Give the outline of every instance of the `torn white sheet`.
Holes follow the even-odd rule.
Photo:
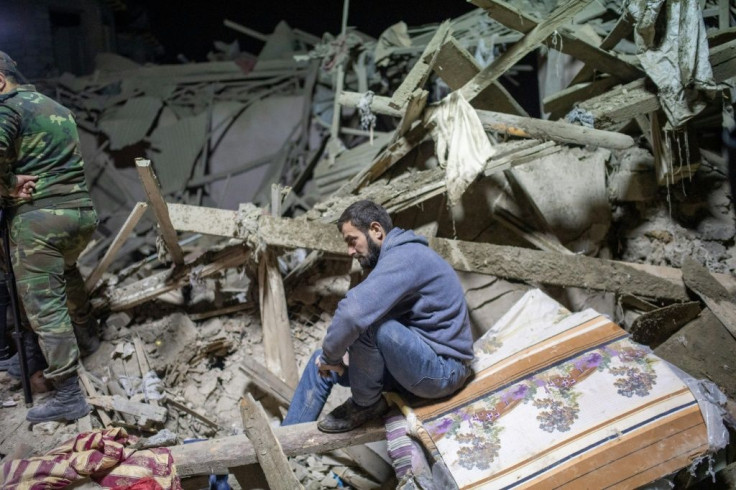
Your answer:
[[[646,73],[658,87],[658,97],[672,126],[679,127],[704,109],[708,98],[712,98],[716,87],[709,59],[709,53],[704,23],[698,0],[631,0],[626,8],[636,21],[635,30],[635,40],[639,51],[637,55]]]
[[[458,204],[467,187],[471,184],[484,169],[488,159],[497,152],[492,146],[489,139],[475,110],[458,91],[452,93],[435,107],[430,119],[433,124],[432,135],[436,145],[436,153],[441,167],[445,169],[448,197],[450,206]]]

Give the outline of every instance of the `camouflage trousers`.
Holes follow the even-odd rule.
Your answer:
[[[75,373],[78,366],[79,351],[74,332],[73,324],[86,325],[91,313],[91,307],[84,283],[76,264],[77,259],[90,240],[97,226],[97,215],[93,208],[70,209],[42,209],[29,211],[13,217],[10,228],[12,263],[19,295],[32,329],[39,335],[39,344],[49,366],[43,373],[47,379],[63,379]]]

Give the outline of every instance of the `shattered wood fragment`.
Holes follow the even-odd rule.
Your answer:
[[[683,280],[687,288],[695,292],[702,300],[734,338],[736,338],[736,302],[734,302],[733,297],[711,274],[707,269],[691,258],[686,258],[682,263]]]
[[[392,138],[391,143],[395,142],[399,138],[408,132],[415,121],[419,119],[427,103],[429,92],[420,88],[418,88],[415,92],[411,94],[405,106],[404,113]]]
[[[678,303],[661,308],[642,314],[634,320],[629,331],[636,342],[644,344],[653,349],[660,345],[687,323],[697,317],[701,310],[699,302],[687,302],[685,303]]]
[[[149,201],[150,202],[159,225],[163,240],[174,263],[180,265],[184,263],[183,254],[177,240],[177,236],[169,218],[166,203],[163,198],[159,184],[151,166],[150,160],[140,158],[136,158],[136,166],[141,179]]]
[[[611,76],[606,76],[591,82],[584,82],[576,84],[572,84],[567,88],[548,96],[544,98],[543,102],[544,112],[551,113],[550,120],[555,120],[564,117],[574,105],[576,103],[605,93],[615,86],[619,84],[619,80]]]
[[[189,264],[185,264],[178,269],[171,269],[160,272],[127,286],[114,288],[107,293],[108,299],[95,305],[96,308],[108,308],[112,311],[120,311],[141,304],[189,283],[191,274],[196,272],[197,278],[204,278],[228,268],[235,267],[245,262],[250,253],[241,243],[226,248],[213,254],[206,254]],[[196,206],[189,206],[196,209]]]
[[[339,195],[347,195],[353,193],[377,178],[422,142],[429,133],[429,128],[424,124],[418,124],[377,156],[369,167],[355,176],[336,193]]]
[[[633,29],[632,19],[627,13],[623,13],[614,27],[603,40],[600,45],[600,49],[608,51],[616,47],[619,42],[630,34]],[[595,72],[594,68],[586,64],[571,81],[570,86],[583,82],[587,82],[593,79]]]
[[[275,490],[290,490],[296,488],[303,488],[291,469],[287,458],[283,451],[279,441],[270,427],[268,418],[262,406],[256,402],[250,393],[246,393],[245,397],[241,399],[240,406],[245,432],[255,449],[257,459],[262,468],[270,487]]]
[[[83,367],[78,370],[79,378],[88,397],[94,397],[99,395],[96,389],[90,379],[85,369]],[[104,408],[94,407],[104,428],[108,428],[112,427],[112,421],[108,414],[105,412]]]
[[[665,267],[643,267],[636,264],[577,255],[569,256],[514,247],[437,238],[432,238],[429,245],[457,270],[480,273],[536,283],[586,288],[619,293],[626,293],[647,298],[657,298],[670,301],[683,301],[689,299],[681,282],[679,270]],[[300,219],[277,218],[263,215],[259,221],[259,234],[267,244],[288,248],[302,248],[318,250],[339,255],[347,255],[347,250],[334,225]],[[182,210],[197,207],[180,205]],[[229,212],[234,217],[236,212],[220,210],[224,213]],[[648,274],[647,269],[655,272]],[[195,232],[199,230],[187,229]]]
[[[200,321],[217,316],[223,316],[238,312],[249,310],[252,310],[256,307],[252,304],[248,303],[243,303],[205,312],[201,313],[194,314],[190,314],[189,317],[192,321]]]
[[[88,397],[87,402],[92,405],[103,408],[107,410],[115,410],[119,412],[126,413],[151,421],[162,424],[166,421],[167,411],[165,408],[156,406],[146,403],[135,402],[116,395],[110,396],[98,396]]]
[[[655,91],[647,86],[646,79],[639,79],[598,96],[594,97],[579,104],[580,109],[590,114],[593,119],[595,128],[606,129],[614,128],[638,116],[658,111],[661,107]],[[736,75],[736,40],[709,49],[709,58],[713,71],[714,80],[720,83]]]
[[[286,384],[279,378],[264,366],[249,356],[244,357],[243,365],[239,367],[259,388],[270,395],[283,407],[288,408],[295,389]]]
[[[570,0],[553,11],[546,19],[535,26],[518,42],[512,46],[459,90],[467,101],[471,102],[490,85],[525,56],[536,48],[549,36],[593,0]]]
[[[227,473],[229,468],[257,463],[256,451],[253,445],[244,434],[170,447],[179,476],[185,476],[216,473],[221,474]],[[317,423],[313,422],[275,428],[274,433],[286,456],[290,457],[318,452],[322,453],[345,447],[373,442],[385,439],[385,429],[382,421],[372,421],[350,432],[334,434],[322,433],[317,427]]]
[[[454,37],[450,37],[442,46],[438,54],[434,67],[435,73],[453,90],[458,90],[481,71],[481,67],[474,58]],[[529,115],[502,85],[497,81],[491,84],[487,89],[476,98],[472,105],[479,109],[490,110],[523,116]]]
[[[561,52],[568,54],[582,61],[595,70],[612,75],[624,81],[640,77],[644,74],[637,68],[605,50],[594,46],[578,38],[567,29],[563,28],[557,31],[562,38],[559,48]],[[470,0],[473,4],[484,9],[489,16],[505,26],[523,33],[528,33],[543,23],[539,23],[523,12],[500,0]],[[540,38],[539,42],[545,40]]]
[[[505,133],[511,135],[544,140],[549,139],[565,143],[583,145],[597,146],[615,149],[625,149],[636,145],[632,137],[621,133],[598,130],[560,121],[551,121],[533,118],[527,118],[501,113],[478,110],[478,115],[485,130]]]
[[[282,277],[280,273],[275,252],[268,247],[260,258],[258,271],[260,309],[263,332],[263,340],[267,366],[271,370],[279,374],[284,381],[291,386],[297,386],[299,374],[297,369]]]
[[[412,96],[416,89],[422,89],[432,71],[440,48],[450,34],[450,22],[445,20],[438,28],[431,40],[426,46],[424,51],[392,96],[389,105],[395,109],[401,110]]]
[[[172,397],[167,395],[164,399],[165,403],[172,406],[177,409],[194,417],[206,424],[214,429],[220,429],[220,425],[216,422],[207,417],[199,412],[188,407],[184,404],[179,402]]]
[[[85,287],[90,292],[108,268],[113,261],[117,253],[133,230],[148,207],[148,203],[138,202],[135,206],[110,245],[104,256],[98,263],[85,281]]]

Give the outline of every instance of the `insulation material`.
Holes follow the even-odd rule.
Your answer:
[[[707,99],[712,97],[716,88],[710,63],[705,26],[698,0],[634,0],[627,3],[627,10],[635,21],[635,38],[639,59],[646,73],[658,87],[658,97],[672,126],[679,127],[706,107]]]
[[[436,144],[436,152],[441,167],[445,169],[447,190],[450,205],[453,206],[459,203],[463,194],[467,188],[483,171],[487,161],[497,152],[492,146],[479,118],[476,112],[460,93],[456,91],[451,94],[436,107],[430,119],[430,124],[434,124],[432,135]]]
[[[408,418],[410,422],[416,417],[414,432],[459,488],[510,488],[533,486],[548,488],[570,485],[576,488],[605,488],[615,485],[631,488],[646,484],[686,465],[709,452],[708,431],[696,397],[672,369],[647,348],[634,343],[623,329],[592,309],[573,314],[537,289],[523,296],[475,345],[474,380],[449,400],[415,409]]]
[[[163,104],[158,97],[144,96],[129,99],[123,106],[116,110],[105,112],[99,123],[99,127],[108,137],[110,141],[110,150],[119,150],[125,147],[139,142],[147,135]]]

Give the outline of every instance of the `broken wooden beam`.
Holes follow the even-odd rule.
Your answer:
[[[697,317],[701,310],[699,302],[686,302],[673,304],[644,313],[634,320],[629,330],[634,341],[648,346],[653,349],[660,345],[687,323]]]
[[[168,210],[164,201],[158,181],[152,168],[150,160],[142,158],[135,158],[136,166],[147,196],[156,217],[164,243],[174,263],[180,265],[184,263],[184,259],[182,251],[178,243],[176,232],[171,224],[168,214]]]
[[[287,490],[303,488],[291,468],[278,439],[269,425],[269,420],[262,406],[257,402],[249,392],[240,401],[240,409],[246,435],[254,446],[256,457],[266,477],[270,488],[277,490]]]
[[[203,278],[228,268],[235,267],[245,262],[251,253],[243,244],[236,244],[213,254],[206,254],[191,263],[181,266],[177,269],[171,269],[160,272],[124,287],[115,287],[106,293],[106,298],[92,303],[96,309],[107,308],[113,311],[119,311],[136,306],[189,283],[193,273],[199,278]],[[196,209],[198,206],[188,206]]]
[[[275,252],[267,246],[265,252],[261,255],[258,268],[259,300],[265,357],[268,368],[279,375],[289,385],[295,387],[299,378],[297,369],[282,277],[280,273]]]
[[[182,477],[205,474],[226,474],[229,468],[258,463],[255,449],[251,441],[244,434],[170,447],[178,475]],[[385,428],[381,420],[376,420],[350,432],[334,434],[322,433],[317,427],[317,422],[299,424],[275,428],[274,433],[286,456],[290,457],[307,454],[328,452],[333,450],[385,439]]]
[[[689,298],[681,281],[658,277],[637,269],[634,264],[579,255],[570,256],[515,247],[437,238],[432,238],[429,245],[457,270],[493,275],[508,279],[561,286],[576,287],[654,298],[670,301],[684,301]],[[346,255],[347,250],[334,224],[297,219],[277,218],[264,215],[259,218],[258,234],[267,244],[289,248],[303,248],[322,251],[339,255]],[[217,210],[185,205],[171,205],[172,222],[182,231],[216,234],[216,230],[209,226],[207,215],[220,216],[213,221],[220,223],[228,221],[224,216],[231,215],[230,221],[235,222],[236,211]],[[198,227],[192,227],[194,214],[199,214]],[[233,231],[227,227],[222,230],[228,237]]]
[[[243,363],[240,368],[248,377],[251,381],[263,391],[271,396],[283,407],[288,408],[294,393],[294,388],[288,385],[269,370],[263,365],[254,360],[251,356],[245,356]]]
[[[439,26],[431,39],[427,44],[422,54],[405,77],[400,85],[393,93],[390,100],[389,105],[395,109],[400,110],[404,107],[416,89],[422,89],[432,71],[440,48],[450,34],[450,21],[445,21]]]
[[[480,72],[482,68],[468,50],[461,46],[455,38],[450,37],[443,44],[437,56],[434,67],[434,72],[453,90],[459,89]],[[476,109],[492,110],[522,116],[528,116],[528,114],[522,107],[497,80],[489,86],[486,91],[478,96],[472,104]]]
[[[558,50],[582,61],[595,70],[612,75],[624,81],[631,80],[642,76],[643,74],[638,68],[622,60],[613,54],[590,44],[578,38],[567,29],[562,28],[557,31],[562,38]],[[484,9],[489,16],[505,26],[523,33],[528,33],[541,24],[525,13],[500,0],[469,0],[475,5]]]
[[[593,0],[570,0],[549,14],[545,20],[536,25],[526,33],[524,37],[512,46],[463,86],[460,91],[464,98],[471,103],[478,95],[530,52],[536,49],[545,39],[551,35],[562,25],[570,20],[577,13]]]
[[[133,230],[148,207],[148,203],[138,202],[134,207],[130,214],[115,237],[104,255],[87,278],[85,282],[85,286],[88,291],[92,290],[102,276],[107,270],[125,241]]]
[[[691,258],[686,258],[682,263],[683,280],[688,288],[695,292],[729,332],[736,339],[736,302],[734,302],[733,296],[716,280],[706,268]]]
[[[109,410],[113,410],[143,418],[161,424],[166,421],[167,411],[165,408],[146,403],[136,402],[126,399],[118,395],[110,396],[93,396],[87,398],[87,402],[91,405]]]
[[[640,79],[618,87],[606,93],[581,102],[578,107],[592,117],[595,127],[599,129],[611,129],[639,116],[657,111],[661,108],[655,89],[648,86],[645,79]],[[736,75],[736,40],[709,49],[709,58],[713,71],[714,80],[720,83]]]
[[[551,121],[495,112],[478,110],[477,113],[485,130],[534,139],[550,140],[571,144],[596,146],[614,149],[626,149],[635,145],[633,138],[622,133],[598,130],[560,121]]]

